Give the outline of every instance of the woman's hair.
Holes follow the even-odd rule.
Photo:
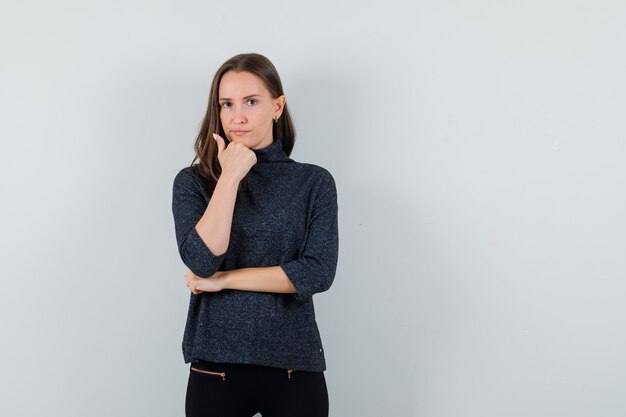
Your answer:
[[[211,184],[215,184],[221,173],[221,168],[219,164],[217,144],[211,133],[217,133],[228,142],[220,120],[220,107],[218,99],[219,87],[223,75],[228,71],[241,72],[249,72],[259,77],[263,82],[270,94],[274,99],[284,94],[283,89],[277,70],[268,58],[258,53],[249,53],[247,54],[239,54],[227,60],[217,71],[213,79],[206,113],[200,127],[194,147],[195,155],[190,167],[196,168],[198,174]],[[291,154],[295,141],[295,128],[290,116],[287,103],[285,103],[282,113],[277,122],[273,124],[273,140],[281,140],[283,149],[287,155]],[[200,160],[198,164],[194,164],[196,160]]]

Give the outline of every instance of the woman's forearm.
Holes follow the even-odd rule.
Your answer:
[[[261,292],[286,293],[296,293],[296,290],[280,265],[270,267],[255,267],[238,269],[226,271],[219,271],[210,277],[204,278],[198,277],[189,270],[186,275],[187,279],[187,285],[194,293],[201,292],[216,292],[225,289],[230,289]]]
[[[233,214],[239,181],[228,176],[222,175],[218,180],[211,198],[207,207],[203,215],[195,227],[199,235],[209,250],[214,254],[218,256],[226,252],[229,244]]]
[[[269,267],[256,267],[237,269],[229,271],[221,271],[220,274],[223,274],[223,289],[231,289],[252,291],[282,293],[295,293],[296,290],[284,271],[280,266],[273,266]]]

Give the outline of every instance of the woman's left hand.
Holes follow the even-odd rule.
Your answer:
[[[223,285],[222,272],[218,271],[210,277],[206,278],[201,278],[196,275],[190,270],[188,270],[185,276],[186,278],[186,286],[191,290],[193,294],[198,294],[202,292],[217,292],[223,290]]]

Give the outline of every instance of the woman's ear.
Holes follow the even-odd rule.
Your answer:
[[[277,98],[275,102],[276,106],[276,110],[279,110],[280,112],[279,116],[283,114],[282,113],[284,106],[286,102],[286,98],[284,94]]]

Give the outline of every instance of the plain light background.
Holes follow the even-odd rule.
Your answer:
[[[183,276],[186,270],[177,253],[171,205],[173,176],[193,158],[193,142],[206,107],[211,79],[219,66],[236,53],[257,52],[267,56],[279,70],[298,133],[293,159],[327,167],[338,186],[340,241],[339,264],[333,288],[314,298],[328,366],[331,417],[419,416],[423,417],[624,416],[626,371],[626,236],[626,126],[626,3],[619,1],[320,1],[316,2],[2,1],[0,9],[0,181],[1,189],[0,416],[183,416],[188,367],[182,360],[181,344],[189,297]]]

